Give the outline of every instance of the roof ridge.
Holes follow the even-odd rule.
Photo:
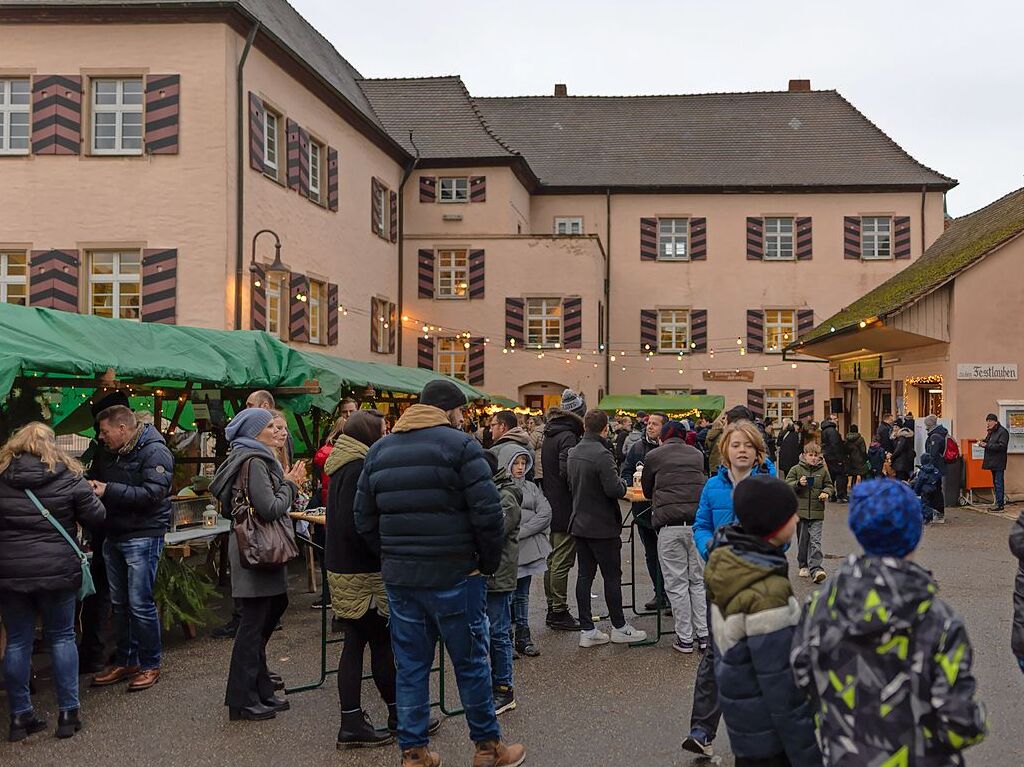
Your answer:
[[[360,76],[359,81],[372,83],[381,82],[405,82],[447,80],[461,80],[461,76],[456,73],[451,75],[434,75],[414,76],[392,77],[378,77],[374,78],[364,77]]]
[[[971,217],[981,213],[994,206],[995,206],[1009,198],[1019,194],[1024,193],[1024,186],[1010,191],[999,198],[975,210],[958,217],[953,218],[950,226],[965,220]]]
[[[340,52],[332,42],[327,38],[314,26],[308,21],[304,15],[287,0],[278,0],[290,9],[301,21],[304,26],[310,30],[332,50],[353,72],[357,81],[362,78],[362,75],[356,67],[344,56]],[[249,9],[244,0],[234,0],[238,5],[247,10]]]
[[[458,82],[474,114],[477,118],[484,131],[497,143],[510,154],[522,157],[521,153],[515,150],[494,131],[479,109],[473,97],[470,93],[461,77],[458,77]]]
[[[486,100],[546,99],[593,99],[597,100],[630,99],[692,98],[711,96],[773,95],[791,95],[795,97],[804,97],[810,94],[839,94],[835,89],[820,89],[822,90],[800,91],[779,90],[771,91],[723,91],[688,93],[635,94],[629,95],[589,94],[571,94],[563,96],[558,96],[551,94],[536,94],[506,95],[473,97]]]

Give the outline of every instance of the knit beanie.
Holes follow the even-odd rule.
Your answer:
[[[687,430],[683,423],[675,420],[670,420],[665,423],[662,428],[660,437],[663,442],[672,438],[685,439]]]
[[[467,405],[467,398],[463,391],[453,382],[445,379],[434,379],[425,385],[419,397],[419,403],[425,405],[431,405],[447,412]]]
[[[561,403],[561,409],[565,411],[570,412],[581,417],[585,414],[587,409],[584,397],[571,388],[567,388],[562,392]]]
[[[770,538],[788,523],[798,510],[798,500],[792,488],[785,482],[777,478],[765,475],[754,475],[738,483],[733,493],[733,507],[735,515],[746,533],[766,539]]]
[[[858,483],[850,493],[849,515],[848,522],[851,530],[868,555],[903,557],[916,549],[921,538],[923,521],[920,502],[908,485],[892,479],[880,478]]]
[[[261,408],[246,408],[235,415],[225,429],[225,436],[230,442],[240,438],[247,438],[254,439],[271,423],[275,416],[271,411]]]
[[[924,424],[927,430],[931,430],[935,428],[937,424],[937,416],[930,414],[924,418]]]
[[[109,408],[118,405],[131,408],[128,396],[122,390],[117,390],[108,394],[101,399],[95,402],[91,407],[91,413],[95,419],[100,413]]]

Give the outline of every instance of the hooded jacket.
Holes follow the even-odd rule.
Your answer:
[[[823,457],[829,466],[835,468],[844,468],[844,462],[845,452],[842,438],[838,429],[837,422],[827,419],[821,423],[821,441]]]
[[[623,439],[621,447],[621,456],[620,460],[624,460],[635,445],[643,441],[646,427],[642,421],[637,421]]]
[[[894,445],[891,462],[893,471],[904,474],[909,477],[913,470],[916,453],[913,440],[913,432],[904,428],[899,428],[893,430],[893,437]]]
[[[730,524],[736,521],[733,511],[732,494],[734,488],[732,479],[727,468],[723,464],[709,479],[702,490],[693,527],[694,541],[698,551],[706,561],[715,531],[724,525]],[[767,458],[763,464],[755,466],[750,476],[761,474],[776,476],[776,466]]]
[[[432,406],[418,404],[410,406],[397,422],[392,433],[375,443],[368,451],[359,481],[354,507],[356,529],[381,556],[383,579],[386,585],[425,588],[451,588],[475,570],[492,575],[500,564],[504,539],[501,502],[481,446],[473,436],[452,428],[444,411]]]
[[[506,466],[508,462],[508,457],[512,451],[522,447],[529,448],[531,444],[530,436],[522,427],[516,426],[507,432],[492,445],[489,449],[498,459],[498,466]]]
[[[836,493],[835,486],[826,465],[822,463],[814,467],[802,460],[796,466],[792,467],[786,476],[786,481],[793,489],[798,499],[798,514],[802,519],[813,520],[823,520],[825,515],[825,502],[819,499],[820,493],[825,492],[832,496]],[[803,477],[809,478],[807,485],[801,485],[799,480]]]
[[[939,424],[935,428],[928,432],[924,449],[925,454],[932,455],[934,466],[939,467],[944,463],[944,456],[946,448],[946,439],[948,435],[948,431],[943,425]]]
[[[521,508],[523,493],[506,469],[499,468],[493,479],[499,493],[503,519],[503,542],[500,563],[496,571],[486,579],[488,591],[498,593],[514,592],[517,584],[519,549],[518,540],[522,513]]]
[[[934,461],[927,454],[922,456],[922,464],[915,478],[913,485],[913,489],[916,494],[924,499],[937,493],[941,493],[942,483],[942,472],[934,465]]]
[[[886,456],[885,450],[880,443],[876,441],[871,444],[867,454],[868,463],[870,470],[876,476],[881,475],[884,465]]]
[[[77,524],[92,528],[102,526],[105,509],[83,476],[73,474],[63,463],[57,463],[53,472],[35,455],[23,454],[14,457],[0,476],[0,592],[32,593],[45,591],[76,590],[81,586],[81,563],[68,543],[29,499],[24,490],[31,490],[56,521],[74,538]]]
[[[518,563],[519,569],[538,562],[545,562],[551,548],[549,537],[551,518],[551,507],[541,489],[534,483],[527,480],[526,476],[533,464],[532,451],[521,448],[515,452],[510,453],[508,463],[504,468],[511,474],[511,465],[519,455],[525,455],[527,460],[526,471],[521,479],[511,479],[522,493],[520,526],[519,527],[519,552]]]
[[[975,698],[975,681],[971,671],[972,650],[963,622],[937,594],[937,587],[929,572],[911,561],[851,555],[808,601],[793,643],[793,671],[797,684],[806,691],[819,715],[819,738],[827,766],[905,764],[917,767],[941,767],[964,764],[959,751],[982,740],[986,733],[985,708]]]
[[[655,530],[666,526],[693,525],[697,508],[706,479],[703,470],[703,454],[696,448],[686,444],[685,439],[671,438],[658,447],[649,451],[645,457],[644,469],[641,481],[645,496],[652,499],[652,520]]]
[[[552,512],[551,532],[564,533],[568,531],[569,519],[572,513],[573,503],[568,481],[567,460],[569,450],[578,443],[583,433],[583,423],[581,418],[573,413],[557,408],[552,408],[549,412],[541,452],[544,478],[543,491],[549,502]]]
[[[580,443],[569,451],[568,462],[568,472],[573,502],[573,510],[569,525],[569,532],[575,537],[595,539],[620,538],[622,525],[622,516],[618,501],[626,495],[626,485],[620,478],[616,470],[612,453],[598,435],[585,434]]]
[[[761,760],[784,753],[793,767],[820,767],[821,761],[809,700],[795,685],[790,665],[790,649],[801,611],[787,577],[788,563],[783,549],[745,533],[738,524],[721,528],[703,575],[711,605],[712,636],[715,643],[714,664],[718,697],[735,756]]]
[[[845,436],[844,451],[845,466],[849,475],[854,476],[863,476],[865,472],[865,467],[867,463],[867,446],[863,436],[858,432],[850,432]]]
[[[170,495],[174,464],[173,457],[163,438],[153,425],[142,425],[135,443],[124,453],[119,452],[108,454],[100,466],[90,471],[88,476],[107,484],[101,501],[106,510],[105,526],[107,537],[114,542],[137,538],[162,536],[169,530],[171,510]]]
[[[1013,599],[1014,611],[1011,632],[1011,647],[1013,654],[1019,658],[1024,658],[1024,513],[1022,513],[1013,525],[1009,538],[1010,551],[1018,560],[1018,568],[1015,580]]]

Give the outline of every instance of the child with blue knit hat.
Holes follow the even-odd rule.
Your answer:
[[[792,664],[798,686],[808,695],[818,715],[819,738],[825,765],[866,764],[963,764],[960,751],[983,740],[987,730],[984,705],[975,699],[975,681],[971,671],[972,649],[963,621],[937,594],[937,586],[929,571],[911,560],[923,530],[920,501],[907,484],[889,479],[873,479],[856,484],[850,495],[849,525],[865,553],[852,556],[810,597],[794,638]]]

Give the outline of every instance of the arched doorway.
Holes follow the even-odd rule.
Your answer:
[[[538,381],[525,384],[519,387],[519,401],[527,407],[540,409],[545,413],[552,407],[556,407],[560,404],[562,391],[568,387],[561,383],[546,381]]]

